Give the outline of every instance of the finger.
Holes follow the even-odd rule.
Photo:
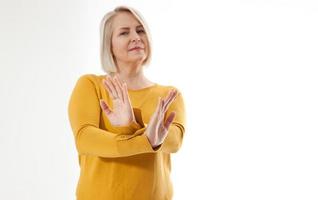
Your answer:
[[[111,115],[112,111],[111,110],[104,100],[101,99],[100,101],[100,105],[103,111],[106,115],[107,116],[109,116],[110,113]]]
[[[118,74],[116,74],[116,78],[120,86],[123,87],[123,83],[119,78]]]
[[[160,112],[160,108],[162,103],[162,97],[158,97],[158,103],[155,110],[150,119],[148,125],[157,126],[161,123],[159,119]]]
[[[160,123],[163,121],[165,112],[164,111],[164,103],[165,103],[163,99],[161,99],[159,112],[158,117],[159,124]]]
[[[122,100],[123,100],[123,94],[122,90],[123,90],[119,82],[118,77],[119,76],[115,75],[114,80],[115,87],[119,98]]]
[[[113,94],[112,89],[109,84],[109,80],[108,82],[106,79],[103,79],[102,83],[103,81],[103,86],[107,89],[108,93],[111,97],[113,99],[114,99],[114,95]]]
[[[123,97],[124,103],[128,102],[128,93],[127,84],[125,82],[122,84],[123,88]]]
[[[160,115],[160,113],[162,102],[162,97],[158,97],[158,103],[153,115],[153,117],[157,120]]]
[[[165,103],[164,108],[164,112],[166,112],[166,111],[170,105],[175,99],[177,95],[178,91],[177,93],[177,89],[176,91],[175,89],[171,91]]]
[[[114,99],[117,98],[118,98],[118,96],[117,92],[115,88],[115,86],[113,82],[113,78],[109,76],[106,76],[107,85],[108,85],[111,90],[112,95]]]
[[[164,126],[167,130],[173,121],[176,115],[176,113],[174,110],[173,113],[172,111],[166,120],[164,124]]]
[[[162,109],[163,104],[163,100],[162,97],[159,97],[159,101],[157,111],[159,115]]]
[[[124,81],[123,86],[123,98],[125,103],[127,103],[128,102],[131,106],[129,97],[128,92],[127,85]]]
[[[124,88],[123,89],[124,101],[126,105],[128,104],[132,110],[133,110],[132,106],[128,92],[127,85],[125,82],[123,85]]]
[[[175,89],[171,89],[169,92],[169,93],[165,99],[165,103],[166,101],[165,105],[167,103],[170,101],[172,101],[170,100],[174,97],[172,96],[175,96],[177,91]]]

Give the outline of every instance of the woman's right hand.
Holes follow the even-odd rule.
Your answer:
[[[105,101],[101,99],[100,101],[100,105],[104,113],[110,122],[113,126],[127,126],[131,123],[136,121],[131,104],[129,97],[126,83],[121,84],[123,83],[119,80],[117,73],[113,78],[111,76],[107,75],[106,75],[104,80],[103,78],[103,85],[107,90],[112,100],[113,104],[113,109],[112,111]]]

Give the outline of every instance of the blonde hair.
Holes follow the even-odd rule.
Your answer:
[[[148,43],[148,54],[146,58],[142,64],[146,66],[150,63],[150,61],[152,53],[152,45],[150,33],[149,29],[144,19],[140,13],[136,10],[133,8],[126,6],[119,6],[114,9],[114,10],[109,12],[104,15],[100,24],[100,55],[102,70],[109,74],[112,74],[116,72],[117,72],[116,66],[113,53],[112,52],[112,40],[113,28],[112,23],[115,16],[120,12],[128,12],[132,14],[140,23],[143,27],[145,32]]]

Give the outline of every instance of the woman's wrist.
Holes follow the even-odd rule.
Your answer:
[[[113,125],[112,129],[119,133],[127,134],[131,134],[138,130],[142,128],[142,126],[134,120],[129,123],[124,125],[114,126]]]
[[[153,149],[154,149],[160,146],[162,144],[158,144],[156,141],[156,139],[150,136],[147,131],[145,131],[145,135],[146,135],[149,142]]]

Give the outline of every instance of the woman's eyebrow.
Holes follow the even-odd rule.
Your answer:
[[[119,29],[121,30],[122,29],[130,29],[130,27],[120,27]],[[138,26],[135,27],[137,28],[144,27],[142,25],[138,25]]]

